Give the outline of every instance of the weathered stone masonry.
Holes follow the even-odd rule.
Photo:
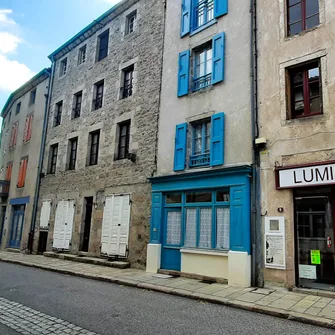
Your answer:
[[[93,196],[94,202],[90,234],[89,255],[100,255],[101,230],[105,197],[111,194],[129,193],[131,200],[131,215],[128,260],[136,267],[145,267],[146,247],[149,234],[149,219],[151,203],[150,196],[150,184],[146,181],[156,170],[156,145],[158,125],[159,100],[162,59],[164,20],[164,2],[153,0],[123,1],[108,17],[109,22],[105,24],[106,18],[98,25],[99,29],[91,36],[84,40],[65,54],[63,50],[55,55],[55,74],[51,96],[50,111],[43,172],[46,174],[41,183],[40,197],[35,236],[35,251],[37,247],[39,219],[42,201],[46,199],[52,199],[52,205],[47,250],[51,250],[56,207],[58,200],[75,199],[76,208],[70,252],[77,254],[83,232],[82,225],[84,218],[84,197]],[[127,159],[115,161],[118,138],[118,123],[131,119],[129,152],[136,154],[136,162]],[[122,84],[122,69],[134,63],[134,94],[128,98],[120,100],[120,88]],[[98,165],[87,166],[89,139],[89,132],[100,129],[100,139]],[[68,140],[78,136],[78,145],[76,167],[74,171],[66,171]],[[108,57],[96,63],[97,39],[99,35],[109,28],[109,36]],[[103,107],[97,110],[92,110],[94,84],[104,79],[104,88]],[[50,145],[58,143],[57,167],[55,175],[48,175],[47,170]],[[83,92],[81,114],[79,118],[71,120],[74,93]],[[135,31],[128,35],[124,33],[127,15],[137,9]],[[54,128],[55,104],[63,100],[63,107],[61,125]],[[87,43],[85,63],[78,65],[78,50]],[[65,76],[59,77],[61,60],[67,57],[68,68]]]

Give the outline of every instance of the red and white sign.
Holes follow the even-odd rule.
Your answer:
[[[277,174],[277,189],[303,187],[323,185],[335,184],[335,162],[330,163],[322,163],[309,166],[288,167],[282,168],[278,168],[276,172]]]

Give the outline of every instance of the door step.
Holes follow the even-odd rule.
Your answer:
[[[5,249],[7,253],[8,252],[19,253],[22,251],[20,249],[12,248],[7,248]]]
[[[183,277],[193,279],[197,279],[207,283],[213,283],[228,284],[228,279],[216,277],[205,276],[196,274],[188,273],[172,270],[159,269],[158,272],[160,274],[169,275],[175,277]]]
[[[296,287],[292,289],[293,292],[302,293],[304,294],[317,296],[329,298],[335,299],[335,292],[323,290],[312,289],[308,289]]]
[[[130,263],[129,262],[119,261],[109,261],[104,259],[93,257],[78,256],[78,255],[60,253],[50,252],[45,252],[42,254],[46,257],[51,257],[60,259],[65,260],[73,261],[82,263],[98,265],[103,266],[116,268],[121,269],[125,269],[130,267]]]

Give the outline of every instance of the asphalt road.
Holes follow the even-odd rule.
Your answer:
[[[72,323],[84,328],[102,335],[113,334],[131,335],[135,334],[148,335],[157,334],[224,335],[228,334],[249,335],[267,334],[272,335],[286,335],[290,334],[299,335],[334,335],[334,330],[321,328],[259,314],[218,305],[194,301],[189,299],[112,284],[44,271],[27,267],[0,262],[0,297],[23,304],[28,307]],[[18,334],[5,328],[0,323],[0,334],[13,335]]]

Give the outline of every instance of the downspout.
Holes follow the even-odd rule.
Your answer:
[[[36,184],[34,198],[32,214],[31,225],[29,234],[28,247],[29,253],[32,253],[33,251],[34,234],[36,222],[38,204],[41,179],[41,176],[43,167],[45,148],[47,132],[49,115],[50,103],[54,76],[55,66],[54,59],[51,59],[52,64],[51,67],[51,74],[49,78],[48,89],[46,94],[46,98],[45,105],[43,126],[39,160]]]
[[[252,174],[251,197],[251,226],[252,260],[252,279],[251,277],[252,286],[257,287],[263,287],[264,283],[262,271],[263,267],[262,246],[262,235],[260,211],[260,165],[259,152],[257,147],[255,144],[255,139],[259,136],[258,113],[258,67],[257,28],[257,0],[250,0],[251,27],[250,32],[250,58],[251,62],[250,66],[251,70],[251,103],[252,137]]]

